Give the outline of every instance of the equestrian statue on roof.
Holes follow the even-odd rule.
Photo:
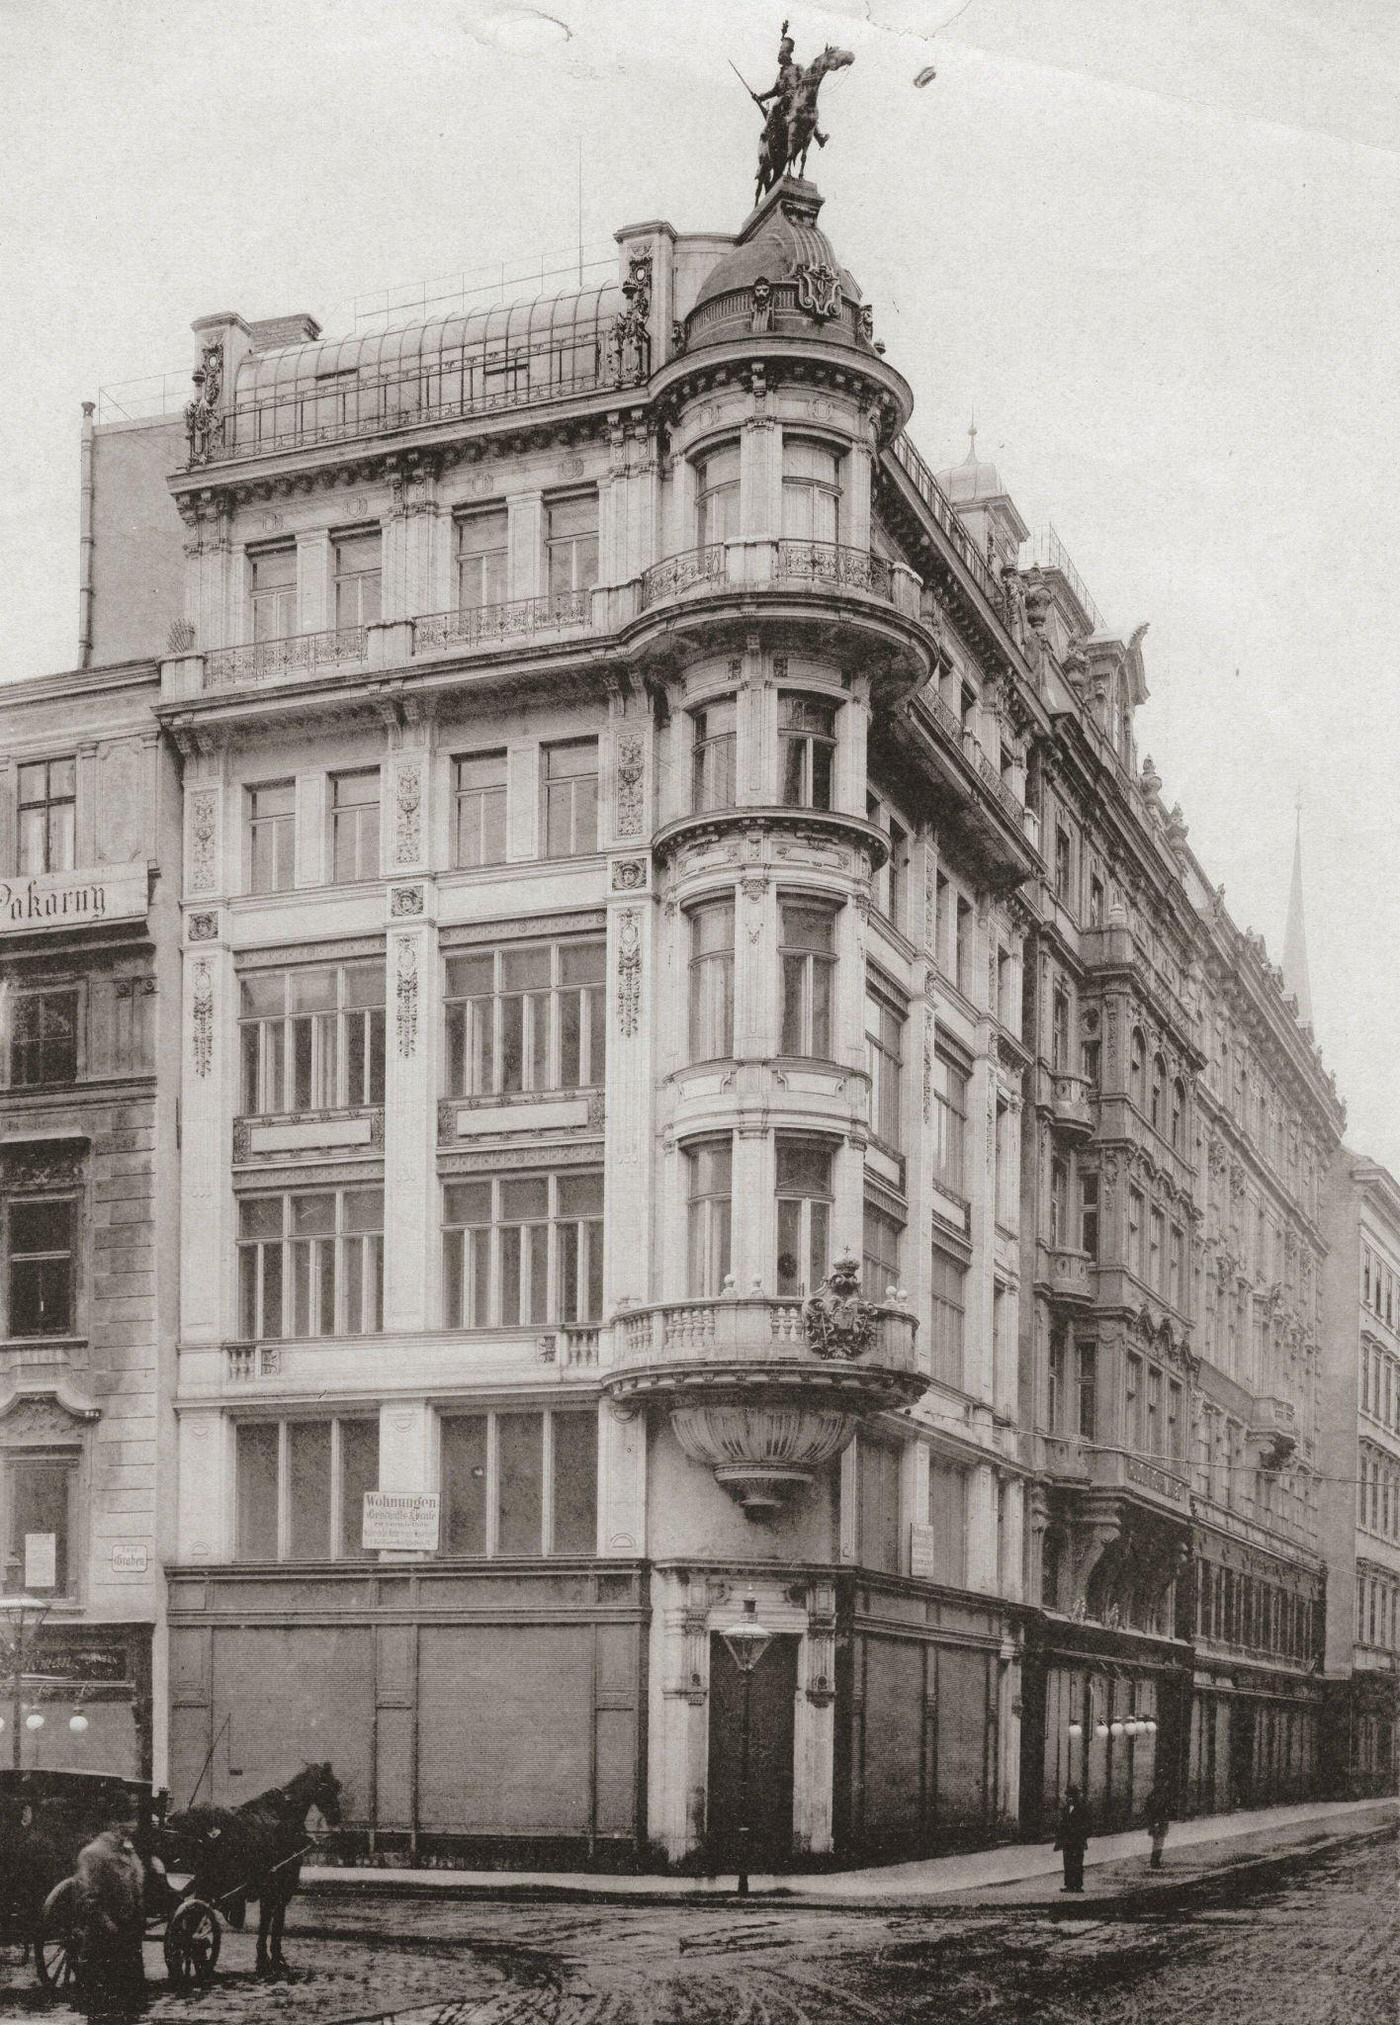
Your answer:
[[[773,88],[762,94],[749,92],[756,105],[766,110],[759,155],[755,202],[790,170],[800,177],[805,174],[806,159],[813,138],[823,148],[829,138],[817,127],[817,98],[822,78],[831,71],[852,65],[854,54],[829,44],[805,69],[794,60],[794,43],[788,32],[789,22],[784,21],[778,56],[778,74]]]

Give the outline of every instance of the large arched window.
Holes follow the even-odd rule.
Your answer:
[[[1144,1035],[1141,1028],[1133,1028],[1130,1045],[1130,1097],[1141,1109],[1144,1105],[1146,1052]]]

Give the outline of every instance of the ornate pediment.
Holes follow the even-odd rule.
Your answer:
[[[84,1428],[100,1419],[100,1409],[62,1387],[55,1386],[42,1389],[32,1388],[14,1391],[0,1407],[0,1445],[27,1443],[74,1443],[80,1441]]]

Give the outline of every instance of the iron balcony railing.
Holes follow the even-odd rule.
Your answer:
[[[967,569],[998,613],[1003,610],[1003,598],[999,584],[934,474],[908,437],[901,434],[893,440],[892,451]]]
[[[367,650],[367,633],[364,627],[341,627],[210,650],[204,657],[203,686],[207,689],[234,687],[303,674],[313,674],[322,668],[364,662]]]
[[[592,591],[584,589],[560,594],[497,603],[419,617],[413,620],[413,653],[418,654],[435,648],[489,645],[529,638],[541,633],[590,627],[592,614]]]
[[[723,543],[702,546],[679,553],[653,565],[644,572],[641,581],[640,604],[643,610],[678,595],[697,583],[723,581],[726,574],[726,552]]]
[[[784,539],[779,542],[775,575],[782,580],[843,589],[859,589],[888,602],[893,601],[893,573],[891,564],[867,550],[835,543]]]
[[[954,711],[931,689],[927,689],[914,700],[916,713],[927,718],[945,742],[959,752],[965,762],[971,765],[986,789],[1004,810],[1018,829],[1026,828],[1027,809]]]

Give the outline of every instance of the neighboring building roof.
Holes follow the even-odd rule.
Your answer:
[[[969,425],[969,451],[962,463],[936,474],[940,485],[955,506],[1006,496],[996,465],[977,458],[975,446],[977,431],[974,422]]]
[[[1297,998],[1298,1019],[1305,1025],[1312,1025],[1313,1017],[1304,920],[1301,851],[1301,813],[1299,813],[1295,835],[1295,844],[1289,902],[1282,960],[1283,986],[1285,994]]]

